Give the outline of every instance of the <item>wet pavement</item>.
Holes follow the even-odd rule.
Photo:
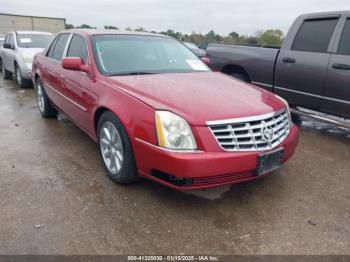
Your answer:
[[[208,190],[185,192],[175,191],[145,180],[132,185],[124,186],[113,184],[105,175],[99,159],[97,145],[85,134],[64,118],[45,120],[40,117],[35,101],[34,89],[17,89],[12,81],[0,81],[0,254],[217,254],[350,254],[350,132],[305,121],[300,136],[300,144],[294,157],[283,167],[272,175],[253,182]]]

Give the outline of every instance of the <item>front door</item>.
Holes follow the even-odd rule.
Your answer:
[[[87,73],[80,71],[69,70],[63,69],[62,75],[64,76],[65,94],[71,102],[66,105],[65,111],[72,119],[75,122],[83,129],[87,132],[90,132],[89,128],[91,123],[89,118],[92,114],[92,110],[94,102],[96,98],[93,92],[92,82],[90,77]],[[89,64],[88,57],[87,41],[86,41],[85,37],[79,34],[75,33],[72,38],[67,51],[67,57],[80,57],[84,64]]]
[[[296,105],[316,110],[320,110],[321,104],[321,96],[324,91],[326,78],[327,68],[330,57],[328,50],[331,45],[331,40],[339,18],[323,18],[319,19],[304,20],[295,37],[294,42],[290,49],[281,49],[277,62],[275,82],[275,92],[285,98],[292,105]]]

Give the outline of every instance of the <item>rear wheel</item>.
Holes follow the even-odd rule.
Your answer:
[[[17,64],[15,67],[15,73],[16,81],[19,87],[24,88],[29,87],[31,85],[31,81],[23,78],[22,76],[19,68]]]
[[[126,132],[119,120],[113,113],[108,111],[103,113],[98,122],[97,132],[101,156],[104,167],[107,174],[111,180],[117,183],[124,184],[130,183],[135,181],[139,178],[137,174],[136,166],[131,146]]]
[[[1,62],[1,68],[3,76],[3,79],[8,80],[8,79],[12,79],[12,73],[9,71],[5,69],[3,62]]]
[[[36,81],[35,86],[36,84],[36,94],[38,107],[42,117],[45,118],[57,117],[58,111],[52,106],[50,101],[43,87],[41,80],[38,78]]]

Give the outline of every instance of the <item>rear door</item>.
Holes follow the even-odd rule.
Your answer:
[[[92,82],[91,79],[87,73],[80,71],[62,69],[62,75],[64,75],[65,94],[70,101],[65,107],[65,111],[83,130],[89,131],[88,128],[90,127],[89,118],[92,114],[92,106],[94,103],[96,97],[93,92]],[[88,55],[87,41],[83,35],[76,33],[74,33],[68,48],[66,57],[80,57],[84,64],[88,65],[90,63]]]
[[[330,113],[348,118],[350,118],[350,16],[343,20],[344,25],[343,29],[339,31],[339,36],[336,42],[335,47],[334,54],[331,55],[330,62],[328,68],[328,72],[326,86],[322,103],[322,110]]]
[[[303,20],[295,36],[294,41],[289,48],[285,48],[281,49],[277,62],[277,66],[275,76],[275,92],[287,99],[290,104],[304,107],[316,110],[319,110],[321,106],[321,96],[324,92],[327,69],[330,58],[329,50],[335,36],[334,32],[340,17],[336,17],[325,17],[314,19],[307,19]]]
[[[67,44],[71,34],[67,33],[63,33],[58,35],[52,44],[47,54],[47,58],[42,65],[44,73],[43,81],[44,83],[45,89],[48,95],[53,102],[60,110],[64,111],[65,105],[67,101],[66,100],[64,94],[64,84],[61,76],[63,68],[62,69],[61,61],[65,54],[67,49]]]

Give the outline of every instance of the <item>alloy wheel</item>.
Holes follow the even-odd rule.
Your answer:
[[[37,81],[36,87],[37,101],[39,109],[42,112],[44,112],[45,104],[43,92],[42,87],[39,81]]]
[[[104,162],[109,171],[114,174],[118,174],[122,168],[123,164],[123,147],[121,138],[116,128],[112,123],[107,121],[102,124],[100,132],[100,140],[99,138],[100,143],[101,151]]]
[[[19,69],[17,66],[16,71],[16,79],[19,86],[21,86],[21,82],[22,80],[21,75],[19,71]]]

